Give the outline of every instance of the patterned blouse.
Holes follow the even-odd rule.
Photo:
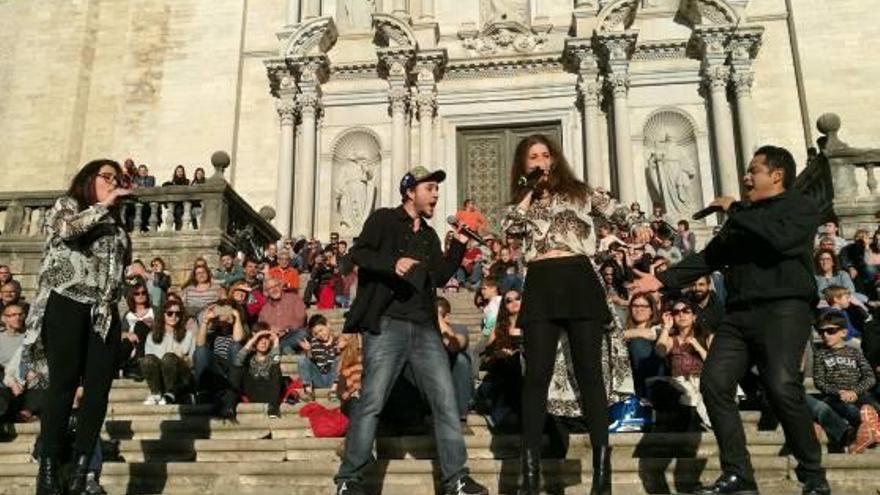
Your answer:
[[[47,301],[52,291],[81,303],[90,305],[93,329],[105,340],[116,313],[116,306],[125,288],[124,270],[131,260],[131,243],[128,235],[122,227],[116,223],[108,208],[98,203],[80,211],[75,199],[66,196],[58,199],[47,215],[46,228],[48,235],[43,250],[37,293],[26,322],[26,330],[21,360],[34,369],[48,376],[40,334]]]
[[[524,241],[524,258],[528,262],[551,250],[565,250],[577,255],[592,256],[596,250],[596,242],[593,225],[593,216],[605,215],[611,206],[603,196],[593,193],[582,203],[571,201],[558,194],[551,195],[548,200],[533,200],[525,212],[516,205],[509,206],[501,222],[502,229],[509,235],[521,237]]]

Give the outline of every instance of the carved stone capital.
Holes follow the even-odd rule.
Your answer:
[[[604,33],[598,36],[598,42],[604,49],[607,63],[611,64],[623,62],[627,62],[630,58],[634,50],[638,34],[638,30],[630,30],[624,32]]]
[[[695,44],[701,59],[706,63],[722,62],[726,60],[730,42],[733,31],[733,27],[723,26],[702,26],[694,29],[692,40]]]
[[[735,92],[738,97],[748,96],[751,95],[751,91],[754,80],[754,71],[747,69],[743,70],[737,69],[732,72],[730,77],[733,84]]]
[[[604,80],[601,76],[595,73],[585,73],[578,76],[577,88],[580,96],[585,106],[598,106],[600,102]]]
[[[764,30],[763,26],[753,26],[749,27],[742,27],[733,32],[730,38],[730,48],[731,62],[734,64],[750,64],[752,59],[756,57],[762,43],[762,38]]]
[[[401,84],[397,84],[390,87],[388,91],[388,97],[392,113],[397,112],[405,112],[410,98],[409,92],[406,86]]]
[[[703,71],[703,81],[705,86],[710,92],[713,91],[725,90],[730,77],[730,67],[718,64],[705,67]]]
[[[419,119],[429,118],[433,117],[436,107],[436,91],[432,89],[423,89],[413,93],[413,98],[418,109],[418,113]]]
[[[279,116],[281,125],[294,125],[299,113],[299,104],[295,95],[291,94],[287,95],[283,95],[276,100],[276,110]]]
[[[606,81],[609,89],[615,98],[627,96],[630,82],[629,74],[628,71],[622,71],[620,72],[615,72],[609,73],[606,77]]]

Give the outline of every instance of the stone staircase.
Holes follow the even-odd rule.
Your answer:
[[[110,454],[105,464],[101,483],[113,494],[269,494],[290,493],[307,495],[332,494],[332,477],[338,466],[343,439],[312,437],[307,421],[296,414],[302,405],[282,405],[282,418],[268,419],[264,404],[241,404],[237,423],[211,418],[209,406],[195,405],[142,406],[147,391],[146,384],[122,379],[115,381],[102,437],[118,445],[118,451]],[[711,433],[628,433],[612,435],[615,495],[688,492],[699,480],[710,481],[720,474],[717,443]],[[436,457],[432,435],[381,437],[376,442],[377,461],[365,478],[371,490],[388,495],[423,495],[437,493],[438,466],[431,461]],[[464,428],[472,475],[495,493],[514,493],[519,472],[519,436],[491,433],[483,417],[470,415]],[[799,493],[792,458],[778,455],[784,441],[781,431],[757,431],[758,413],[743,412],[750,450],[764,494]],[[33,493],[36,467],[30,456],[40,423],[14,424],[10,441],[0,444],[0,495]],[[824,458],[836,494],[880,494],[880,448],[860,455],[827,454]],[[549,493],[588,493],[591,470],[589,438],[583,435],[572,435],[567,458],[544,460],[545,486]],[[467,324],[475,336],[481,315],[473,309],[471,293],[446,294],[453,304],[453,322]],[[283,361],[284,373],[296,376],[296,361],[286,356]],[[335,310],[327,313],[332,325],[339,329],[343,313]],[[317,401],[329,407],[337,407],[320,390]]]

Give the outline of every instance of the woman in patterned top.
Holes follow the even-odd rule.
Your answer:
[[[90,458],[104,419],[121,339],[119,315],[116,308],[125,285],[124,269],[130,262],[130,240],[119,219],[117,205],[120,198],[131,193],[121,187],[122,167],[112,160],[97,160],[89,163],[75,176],[66,195],[57,200],[46,219],[47,240],[44,246],[37,295],[28,318],[22,358],[32,368],[47,372],[49,379],[49,394],[42,420],[43,448],[37,480],[37,495],[81,493],[85,487]],[[78,426],[73,448],[75,468],[67,490],[62,490],[58,461],[65,449],[66,432],[76,389],[82,383],[85,393],[78,412]]]
[[[502,227],[507,234],[522,237],[527,267],[522,306],[518,322],[523,329],[526,366],[522,400],[523,441],[521,495],[537,495],[540,485],[540,450],[547,405],[547,396],[560,337],[564,330],[570,344],[574,373],[581,391],[581,407],[590,425],[590,437],[593,448],[593,474],[592,495],[611,494],[611,471],[608,432],[607,398],[603,381],[601,350],[603,337],[613,318],[606,301],[606,294],[590,258],[596,247],[592,216],[611,206],[607,198],[596,195],[595,203],[590,187],[576,178],[557,144],[543,134],[524,138],[517,147],[511,172],[511,205],[502,221]]]

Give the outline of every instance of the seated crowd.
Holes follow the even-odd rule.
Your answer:
[[[162,258],[133,262],[126,273],[129,283],[121,319],[122,343],[119,367],[121,376],[145,381],[149,389],[144,405],[212,403],[218,416],[232,418],[241,402],[265,403],[268,416],[278,417],[283,402],[328,397],[346,412],[357,399],[363,370],[359,335],[339,334],[322,311],[347,307],[356,294],[357,271],[350,258],[347,242],[333,234],[325,247],[315,239],[287,239],[265,246],[261,257],[245,257],[239,253],[221,253],[216,267],[203,258],[194,259],[186,282],[175,287]],[[597,248],[594,263],[618,325],[608,344],[620,343],[630,381],[610,386],[615,401],[631,395],[655,410],[656,426],[695,431],[711,428],[699,388],[703,364],[724,314],[724,278],[719,272],[700,279],[683,292],[630,293],[628,286],[638,272],[660,273],[697,249],[696,236],[685,219],[672,224],[659,204],[648,217],[635,202],[627,213],[597,224]],[[839,237],[836,222],[827,222],[816,235],[815,274],[818,288],[814,339],[804,355],[804,374],[814,379],[808,401],[818,429],[824,430],[832,450],[861,452],[880,441],[880,387],[876,386],[880,365],[880,331],[875,314],[880,306],[880,232],[857,231],[850,242]],[[494,236],[472,200],[467,201],[457,217],[485,239],[485,244],[471,243],[456,275],[448,283],[444,292],[473,291],[474,304],[482,313],[481,325],[473,332],[457,322],[449,299],[438,297],[438,327],[446,349],[461,420],[472,412],[485,415],[493,428],[516,431],[520,425],[524,330],[517,325],[526,270],[518,238]],[[45,384],[37,371],[20,367],[15,353],[21,344],[28,306],[9,267],[0,264],[0,363],[5,377],[0,392],[0,421],[30,421],[38,414]],[[396,428],[428,411],[410,372],[405,368],[382,416]],[[767,399],[755,379],[743,379],[740,407],[764,409]],[[296,381],[282,372],[282,355],[293,355],[299,373]],[[151,188],[144,171],[136,170],[132,182]],[[181,166],[174,179],[187,180]]]

